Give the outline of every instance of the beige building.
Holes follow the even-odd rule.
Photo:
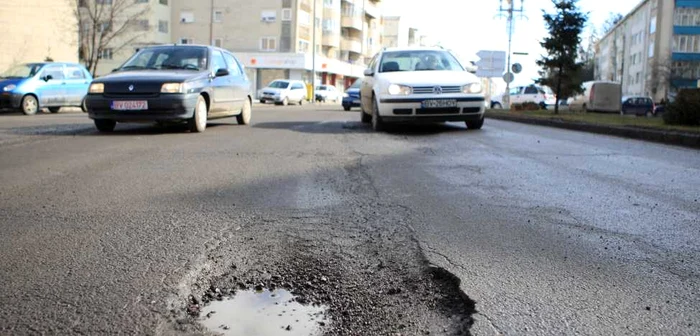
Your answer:
[[[430,46],[431,41],[429,37],[425,35],[421,35],[418,28],[411,24],[405,17],[397,16],[384,16],[383,19],[382,47],[388,47],[386,48],[398,47]]]
[[[44,61],[47,57],[57,61],[78,62],[78,39],[77,20],[73,10],[72,0],[3,0],[0,6],[0,25],[3,30],[3,35],[0,41],[0,73],[15,64]],[[45,27],[52,27],[46,30]]]
[[[381,33],[379,0],[316,0],[314,17],[314,2],[310,0],[211,0],[199,2],[184,0],[171,0],[172,40],[177,43],[190,44],[212,44],[233,51],[244,64],[256,91],[275,79],[296,79],[311,83],[314,58],[312,53],[314,36],[313,27],[315,22],[317,83],[332,84],[342,89],[363,75],[365,61],[378,50]]]
[[[100,76],[108,73],[122,64],[139,48],[146,45],[172,43],[172,38],[170,33],[171,25],[172,0],[113,0],[113,6],[117,6],[118,10],[115,10],[115,17],[113,30],[118,30],[124,27],[124,33],[117,34],[102,52],[94,75]],[[108,5],[103,15],[106,19],[110,14],[111,10]],[[91,27],[88,23],[81,32],[84,32]],[[126,24],[126,18],[133,20]],[[116,1],[122,2],[126,5],[117,4]]]

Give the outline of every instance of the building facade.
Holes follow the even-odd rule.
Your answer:
[[[427,46],[430,40],[426,35],[420,35],[418,28],[410,24],[406,18],[401,16],[383,16],[383,23],[382,46],[387,48],[400,47]]]
[[[295,79],[311,83],[314,60],[317,73],[314,83],[334,85],[342,89],[363,75],[366,60],[378,49],[381,30],[380,21],[380,0],[314,0],[291,0],[211,0],[199,2],[184,0],[171,0],[172,39],[175,43],[190,44],[211,44],[233,51],[244,64],[255,92],[275,79]],[[316,46],[312,46],[315,37]],[[312,53],[316,49],[316,58]]]
[[[55,61],[72,62],[78,62],[78,39],[77,18],[74,12],[74,0],[54,0],[50,1],[38,0],[3,0],[0,9],[0,24],[3,28],[3,36],[0,42],[0,46],[3,51],[0,54],[0,72],[4,72],[8,68],[19,63],[40,62],[49,58]],[[43,27],[52,27],[47,30]]]
[[[700,0],[644,0],[599,41],[596,47],[596,67],[595,76],[597,80],[608,80],[621,82],[623,95],[650,95],[656,102],[686,87],[696,87],[700,76]]]

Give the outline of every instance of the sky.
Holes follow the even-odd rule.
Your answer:
[[[411,0],[383,0],[384,15],[399,15],[404,17],[421,31],[447,48],[451,49],[463,59],[477,61],[476,53],[480,50],[507,50],[507,41],[506,19],[498,18],[499,0],[431,0],[427,1]],[[547,33],[542,16],[544,10],[553,11],[552,0],[524,0],[523,5],[524,10],[522,18],[518,18],[515,22],[512,48],[512,52],[528,52],[528,56],[514,56],[512,61],[522,63],[523,73],[516,75],[513,85],[524,85],[532,83],[533,78],[538,78],[536,62],[543,52],[539,43]],[[626,15],[642,0],[579,0],[579,7],[585,12],[589,13],[589,25],[599,30],[611,12]],[[518,7],[521,0],[514,0]]]

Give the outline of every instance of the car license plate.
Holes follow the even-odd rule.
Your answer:
[[[457,101],[453,99],[443,99],[439,100],[426,100],[422,102],[422,107],[425,108],[437,108],[456,107],[457,105]]]
[[[353,99],[353,104],[360,104],[360,100],[359,99],[355,99],[354,101]]]
[[[112,110],[148,110],[148,102],[145,100],[141,101],[113,101],[111,107]]]

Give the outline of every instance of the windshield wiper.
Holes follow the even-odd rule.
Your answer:
[[[146,69],[157,69],[154,67],[148,67],[137,65],[130,65],[117,69],[120,70],[129,70]]]
[[[162,64],[161,67],[161,69],[168,69],[187,70],[193,70],[197,71],[201,70],[199,68],[195,66],[190,64],[182,65],[166,64]]]

